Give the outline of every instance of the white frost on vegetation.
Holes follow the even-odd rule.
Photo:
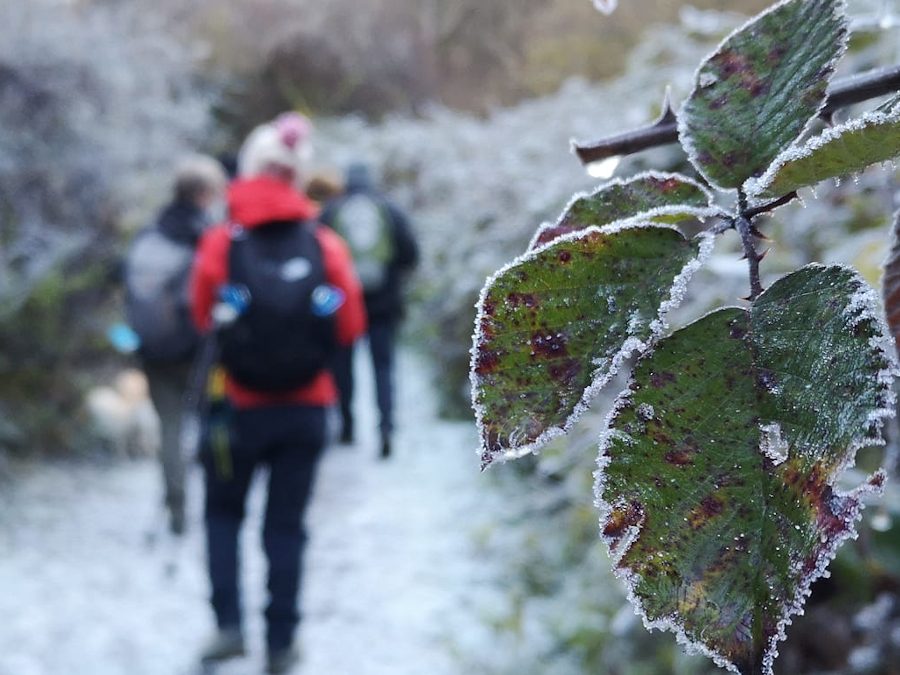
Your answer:
[[[777,422],[773,422],[760,425],[760,449],[763,455],[769,458],[776,467],[788,459],[789,445],[782,435],[781,425]]]
[[[886,366],[880,369],[877,375],[881,403],[879,407],[870,411],[867,422],[876,426],[879,436],[885,420],[895,417],[896,407],[896,396],[893,386],[894,380],[900,373],[895,342],[889,329],[878,293],[852,268],[846,267],[855,277],[859,287],[848,301],[844,314],[848,330],[864,322],[871,323],[874,329],[874,334],[869,341],[869,347],[874,357],[883,357]],[[851,457],[857,449],[872,444],[873,440],[860,437],[854,442]]]
[[[791,3],[797,2],[800,0],[781,0],[735,29],[719,43],[717,47],[698,66],[693,77],[694,86],[683,103],[677,116],[679,140],[693,166],[710,184],[724,191],[728,191],[734,189],[721,186],[709,176],[699,157],[700,153],[692,136],[688,124],[691,116],[687,113],[687,106],[692,99],[699,94],[700,90],[713,84],[705,76],[704,69],[711,58],[720,52],[736,37],[743,32],[753,30],[753,26],[770,14]],[[835,57],[825,64],[825,68],[833,70],[846,52],[849,40],[847,31],[845,31]],[[823,92],[820,102],[798,134],[798,138],[804,136],[828,101]],[[832,16],[846,26],[846,0],[837,0],[834,4]]]
[[[515,459],[535,452],[555,438],[566,434],[589,408],[590,403],[610,380],[617,375],[622,364],[632,354],[645,352],[655,339],[666,329],[665,314],[679,305],[685,294],[690,277],[710,256],[714,243],[714,237],[706,233],[697,236],[698,251],[673,279],[669,296],[660,306],[655,317],[649,324],[650,335],[644,340],[630,334],[612,357],[595,360],[591,383],[562,425],[547,428],[532,442],[509,437],[509,447],[504,448],[501,454],[491,455],[490,461]],[[549,248],[597,234],[610,235],[625,231],[640,229],[670,230],[681,234],[679,229],[669,225],[622,221],[601,227],[590,227],[563,235],[546,245],[524,253],[490,276],[481,291],[476,307],[475,331],[472,338],[469,363],[471,402],[479,432],[484,428],[485,407],[481,402],[481,381],[476,372],[480,345],[487,344],[482,329],[486,316],[484,309],[489,294],[498,281],[513,270],[541,257]],[[484,458],[488,450],[485,446],[483,440],[478,453]],[[636,330],[640,326],[630,326],[628,330]]]
[[[530,251],[540,247],[540,240],[544,233],[557,226],[550,222],[543,222],[537,229],[531,239],[526,250]]]
[[[625,188],[650,180],[666,181],[675,180],[683,184],[692,186],[706,197],[707,205],[704,207],[686,204],[666,204],[637,210],[631,215],[604,223],[588,223],[589,226],[597,225],[603,227],[616,226],[632,226],[650,222],[657,218],[676,216],[683,216],[685,220],[692,218],[702,221],[712,217],[724,215],[723,211],[714,204],[714,196],[709,189],[695,180],[681,174],[649,170],[627,178],[617,178],[603,183],[592,191],[578,192],[572,196],[554,223],[545,222],[536,231],[529,244],[529,250],[538,248],[540,238],[547,230],[563,225],[572,209],[581,200],[590,200],[615,188]]]
[[[22,2],[0,2],[0,25],[4,26],[4,39],[0,41],[0,122],[0,201],[3,205],[2,221],[11,223],[0,246],[0,318],[13,315],[27,301],[36,286],[61,263],[94,254],[108,245],[110,220],[141,221],[155,205],[153,194],[164,194],[169,186],[159,178],[171,176],[172,164],[208,135],[210,98],[195,83],[196,54],[172,36],[170,28],[124,3],[63,3],[52,0],[29,0]]]
[[[657,318],[652,321],[650,327],[654,339],[658,337],[669,327],[666,318],[669,313],[679,307],[686,295],[689,282],[693,276],[711,257],[716,241],[715,236],[707,232],[702,232],[696,238],[699,243],[698,255],[691,260],[673,280],[670,290],[669,298],[662,303]]]
[[[633,405],[631,388],[630,384],[616,399],[604,421],[598,444],[599,450],[596,469],[594,473],[594,503],[599,512],[599,520],[602,540],[606,543],[612,563],[614,575],[624,583],[627,599],[647,630],[656,630],[672,632],[675,636],[678,643],[684,647],[687,653],[704,655],[712,660],[720,667],[734,673],[740,674],[736,667],[722,655],[704,644],[688,637],[683,624],[674,616],[650,619],[636,591],[640,576],[628,568],[618,566],[622,559],[639,536],[645,517],[635,526],[629,527],[617,545],[613,538],[602,533],[616,505],[606,501],[603,495],[606,488],[606,469],[611,461],[608,452],[612,443],[616,441],[627,444],[634,444],[633,439],[627,434],[613,428],[613,422],[623,410]]]
[[[774,662],[778,655],[778,644],[786,639],[787,627],[791,625],[793,617],[803,614],[805,602],[811,594],[811,585],[819,579],[831,576],[827,568],[836,555],[841,545],[848,539],[856,539],[858,535],[856,525],[861,518],[864,505],[863,500],[865,496],[881,494],[886,477],[884,470],[879,470],[864,483],[850,492],[842,494],[835,493],[834,500],[844,500],[847,507],[843,514],[845,529],[831,540],[821,540],[825,545],[819,552],[815,567],[811,572],[799,578],[797,593],[785,604],[782,615],[777,624],[776,631],[768,644],[763,657],[763,670],[766,675],[772,675]]]
[[[852,462],[859,448],[882,442],[880,434],[884,419],[894,416],[895,400],[892,384],[898,370],[894,346],[880,309],[877,294],[854,269],[844,266],[827,267],[813,263],[812,268],[845,270],[852,274],[856,289],[847,300],[843,311],[844,329],[849,331],[864,322],[874,325],[875,334],[868,342],[874,358],[883,358],[887,365],[876,374],[877,399],[865,422],[849,442],[844,461],[835,470],[829,485],[834,486],[835,480]],[[778,652],[777,645],[786,638],[786,630],[795,615],[802,614],[812,583],[828,574],[827,568],[845,539],[857,537],[856,524],[861,517],[864,496],[881,494],[886,477],[884,470],[879,470],[851,492],[842,493],[835,489],[833,499],[846,528],[831,539],[822,539],[815,566],[809,573],[802,574],[802,561],[795,561],[796,593],[785,603],[774,634],[767,644],[764,655],[763,672],[771,675]],[[612,426],[623,409],[632,405],[632,381],[627,389],[620,395],[606,419],[599,441],[599,453],[595,478],[595,504],[599,508],[601,532],[615,506],[604,498],[606,483],[605,471],[610,463],[609,448],[614,441],[632,444],[635,440]],[[650,620],[635,592],[638,576],[630,570],[616,568],[615,572],[626,584],[628,596],[647,627],[672,631],[679,642],[690,651],[697,651],[713,659],[716,664],[735,673],[740,672],[724,657],[700,642],[692,640],[686,635],[683,622],[674,616]],[[778,465],[787,459],[789,444],[778,422],[773,421],[760,426],[760,451]],[[627,549],[620,541],[613,551],[614,539],[603,535],[616,562],[620,561]],[[639,532],[628,532],[628,547],[639,536]],[[644,419],[640,404],[636,409],[639,418]],[[877,431],[877,438],[872,438],[872,427]]]
[[[778,196],[766,194],[779,178],[780,172],[788,165],[809,160],[814,172],[816,161],[816,153],[831,146],[840,144],[846,135],[864,131],[871,128],[897,126],[900,122],[900,106],[896,106],[889,111],[872,111],[826,130],[800,144],[794,144],[776,157],[766,171],[759,178],[750,178],[745,182],[744,189],[748,196],[756,201],[762,201],[764,196]],[[839,180],[847,175],[864,170],[871,162],[861,165],[848,165],[839,175],[816,178],[813,182],[791,185],[784,192],[811,186],[830,178]]]

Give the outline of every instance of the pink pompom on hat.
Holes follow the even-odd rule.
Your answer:
[[[289,170],[293,172],[296,180],[300,180],[312,156],[312,147],[311,143],[312,125],[309,119],[303,115],[295,112],[285,112],[272,121],[256,127],[248,136],[241,148],[238,157],[238,171],[241,177],[249,178],[276,170]]]

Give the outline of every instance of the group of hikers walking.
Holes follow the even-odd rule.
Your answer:
[[[300,658],[295,642],[305,533],[303,522],[319,460],[327,442],[327,412],[337,405],[341,418],[340,442],[352,444],[360,430],[354,425],[352,355],[355,344],[366,335],[373,362],[380,419],[378,445],[380,458],[391,456],[394,424],[392,372],[396,331],[402,312],[402,279],[417,263],[418,249],[405,215],[378,191],[365,164],[349,166],[344,188],[322,205],[304,192],[311,152],[309,120],[295,113],[286,113],[256,128],[246,139],[237,157],[237,177],[229,184],[223,169],[213,158],[194,156],[177,169],[173,202],[134,241],[126,263],[126,304],[129,322],[140,339],[139,353],[162,428],[161,456],[170,529],[177,535],[185,529],[185,458],[182,423],[185,401],[197,403],[202,413],[198,456],[206,480],[205,519],[212,606],[218,629],[199,657],[207,665],[245,654],[239,586],[238,538],[251,479],[258,468],[268,468],[268,487],[262,539],[268,562],[268,605],[265,611],[268,673],[287,673]],[[225,194],[226,210],[219,223],[212,213]]]

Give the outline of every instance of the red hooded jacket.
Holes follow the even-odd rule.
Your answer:
[[[318,207],[286,183],[273,177],[261,177],[236,181],[229,189],[228,204],[231,221],[249,229],[262,226],[271,221],[308,220],[318,217]],[[350,253],[345,243],[335,232],[324,226],[319,226],[315,233],[322,250],[326,277],[329,283],[345,292],[346,300],[336,313],[336,331],[339,344],[346,347],[366,332],[366,319],[362,291],[354,270]],[[211,313],[220,287],[227,283],[230,240],[229,225],[222,224],[207,231],[200,241],[192,272],[191,287],[192,316],[200,331],[207,332],[211,327]],[[333,405],[337,399],[337,391],[330,371],[324,368],[310,383],[292,392],[275,394],[248,389],[229,378],[226,385],[226,395],[237,408],[247,408],[290,403],[319,406]]]

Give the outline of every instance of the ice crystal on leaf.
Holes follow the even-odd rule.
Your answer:
[[[836,62],[846,47],[847,31],[842,0],[786,0],[772,7],[730,35],[700,67],[695,78],[695,86],[679,113],[679,137],[692,163],[711,183],[723,189],[738,188],[749,178],[760,175],[780,152],[798,138],[824,105],[828,83]]]
[[[516,457],[535,450],[552,437],[563,433],[583,410],[597,388],[603,386],[616,371],[622,358],[641,348],[664,328],[662,314],[681,300],[688,277],[711,250],[711,237],[705,236],[690,240],[672,227],[647,223],[591,228],[566,235],[521,257],[497,273],[484,287],[479,301],[471,363],[473,401],[482,442],[482,460],[485,465],[499,457]]]
[[[830,178],[836,179],[860,172],[872,164],[891,160],[900,154],[900,106],[894,106],[888,110],[877,110],[829,129],[798,146],[792,147],[780,154],[762,176],[747,181],[745,190],[750,197],[760,201],[777,197]]]
[[[858,447],[879,442],[882,418],[893,413],[891,379],[896,369],[893,351],[885,349],[885,328],[874,304],[873,292],[855,272],[846,268],[810,265],[778,281],[747,309],[721,308],[661,341],[636,366],[629,389],[621,396],[602,439],[596,488],[602,531],[636,605],[649,625],[673,630],[681,639],[735,673],[771,674],[776,648],[792,615],[800,611],[813,581],[822,575],[840,543],[853,534],[863,492],[879,489],[885,477],[879,472],[857,491],[841,495],[834,486],[838,474],[852,462]]]

